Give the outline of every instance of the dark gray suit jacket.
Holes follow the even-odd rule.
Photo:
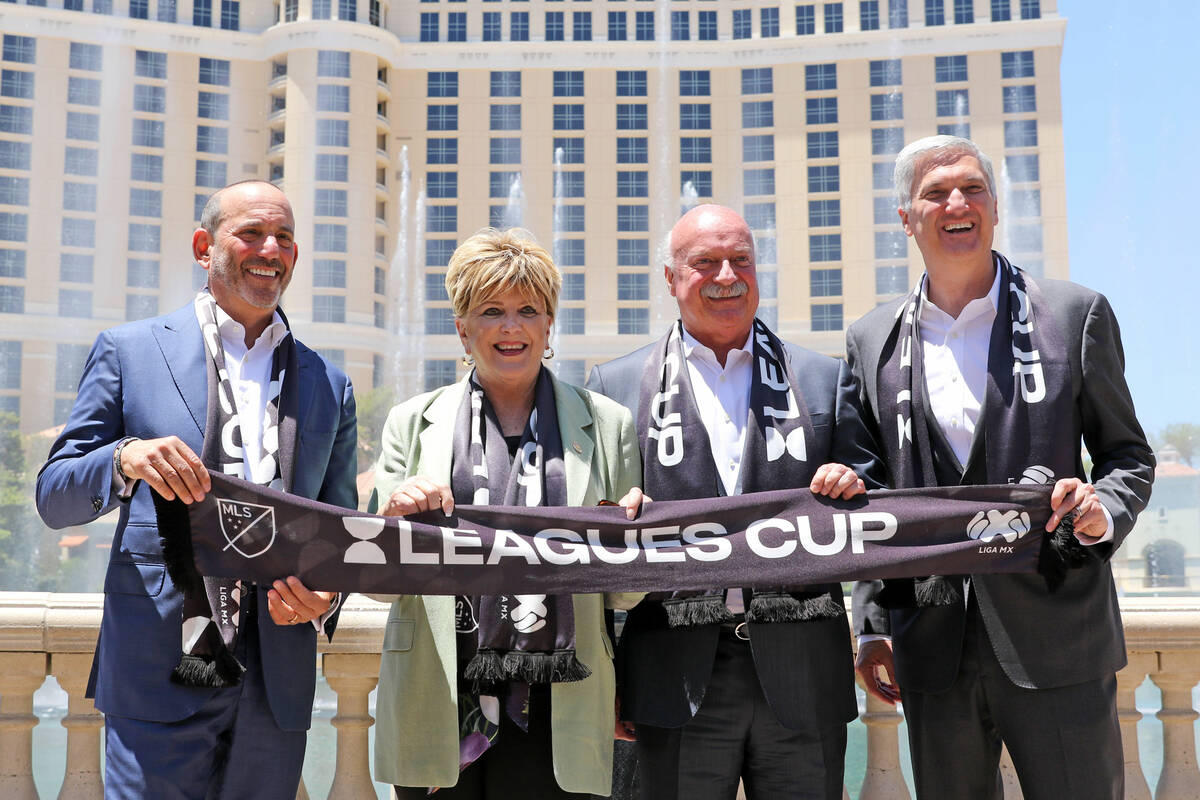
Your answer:
[[[856,716],[848,623],[845,618],[750,626],[750,642],[760,683],[777,719],[788,728],[814,733],[847,722]],[[617,650],[618,687],[623,718],[660,727],[680,727],[689,721],[701,705],[711,675],[720,625],[670,629],[660,603],[647,599],[630,611]],[[883,476],[875,445],[862,421],[857,391],[846,363],[785,342],[785,352],[811,415],[816,440],[808,450],[809,461],[796,471],[795,486],[806,488],[815,469],[824,463],[839,462],[853,468],[872,488]],[[647,421],[638,418],[639,394],[645,364],[655,344],[594,368],[586,388],[613,398],[631,410],[639,433]],[[827,592],[840,605],[843,601],[841,586],[834,584],[811,588]]]
[[[1124,638],[1109,558],[1132,528],[1138,513],[1149,500],[1155,460],[1138,421],[1124,376],[1124,358],[1117,321],[1107,300],[1098,293],[1069,282],[1037,278],[1046,302],[1034,312],[1049,316],[1070,345],[1066,353],[1042,353],[1047,363],[1060,365],[1059,375],[1068,376],[1074,401],[1073,414],[1061,424],[1071,426],[1074,442],[1082,441],[1092,459],[1091,479],[1101,502],[1114,518],[1114,542],[1094,546],[1099,558],[1083,569],[1072,570],[1061,588],[1051,595],[1040,575],[972,575],[971,586],[998,661],[1014,684],[1027,688],[1059,687],[1111,675],[1126,664]],[[885,612],[871,602],[873,584],[860,582],[854,590],[855,633],[892,633],[898,682],[907,689],[934,693],[948,689],[957,675],[966,616],[965,605]],[[873,433],[879,433],[878,365],[902,298],[872,310],[847,330],[847,358],[860,385],[862,404]],[[984,430],[982,418],[963,474],[939,467],[939,484],[984,484],[987,453],[979,434]],[[1086,478],[1079,451],[1075,451],[1076,477]],[[939,447],[937,423],[930,417],[935,450]]]

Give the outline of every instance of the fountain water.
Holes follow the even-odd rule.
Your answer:
[[[423,310],[424,306],[423,273],[419,260],[420,254],[412,252],[413,244],[423,239],[420,228],[422,220],[418,219],[416,236],[410,237],[410,209],[411,175],[408,157],[408,148],[405,144],[400,151],[400,182],[398,206],[396,244],[392,259],[389,280],[389,294],[392,317],[389,321],[389,329],[395,336],[395,342],[405,342],[404,353],[398,346],[393,356],[394,384],[397,400],[402,400],[421,391],[421,362],[408,354],[424,352]],[[418,202],[418,218],[423,207],[423,196]]]
[[[510,182],[506,205],[503,217],[503,227],[522,227],[525,214],[525,198],[521,183],[520,173],[513,176]]]

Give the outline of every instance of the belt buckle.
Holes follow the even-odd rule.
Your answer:
[[[734,631],[735,637],[743,641],[748,641],[750,639],[746,622],[742,621],[735,626]]]

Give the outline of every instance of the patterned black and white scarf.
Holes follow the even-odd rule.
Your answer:
[[[638,420],[645,427],[641,434],[644,487],[647,495],[660,500],[702,499],[725,493],[713,458],[707,428],[697,409],[683,347],[682,323],[678,320],[657,344],[644,369],[639,399]],[[760,492],[806,485],[818,465],[808,462],[808,447],[815,439],[810,415],[790,369],[782,342],[756,317],[751,332],[752,368],[748,421],[738,483],[738,493]],[[801,587],[746,590],[746,620],[757,623],[790,622],[844,616],[845,611],[825,593],[808,591]],[[725,587],[700,592],[680,591],[651,596],[663,603],[670,627],[723,623],[734,618],[725,603]]]
[[[1049,483],[1075,474],[1075,458],[1080,449],[1070,425],[1063,422],[1072,418],[1072,389],[1063,336],[1053,325],[1038,284],[998,253],[992,252],[999,276],[997,311],[989,342],[986,392],[971,451],[983,447],[986,483]],[[937,424],[928,405],[919,325],[925,276],[900,307],[879,364],[878,389],[882,438],[893,489],[939,486],[930,429]],[[961,602],[961,582],[934,576],[925,579],[886,581],[877,601],[886,607],[947,605]],[[1088,557],[1069,532],[1069,524],[1043,540],[1067,566],[1076,566]]]
[[[166,559],[174,581],[184,594],[181,660],[170,678],[180,685],[218,687],[237,685],[244,669],[234,655],[245,593],[256,591],[255,585],[232,579],[198,576],[191,559],[190,547],[169,531],[161,531]],[[195,305],[207,356],[207,415],[201,458],[207,468],[252,481],[245,473],[243,436],[232,383],[228,373],[217,320],[217,302],[206,289],[197,295]],[[288,331],[274,350],[261,430],[261,475],[270,476],[258,482],[282,491],[290,491],[293,474],[297,419],[296,403],[297,357],[293,338]],[[256,520],[246,518],[244,528],[249,529]],[[229,547],[237,547],[236,532]],[[185,546],[186,554],[178,553]]]

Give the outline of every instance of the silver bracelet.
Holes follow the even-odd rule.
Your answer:
[[[121,465],[121,457],[123,449],[132,442],[139,441],[138,437],[126,437],[118,442],[114,451],[113,462],[114,469],[120,478],[125,481],[131,480],[124,471]]]

